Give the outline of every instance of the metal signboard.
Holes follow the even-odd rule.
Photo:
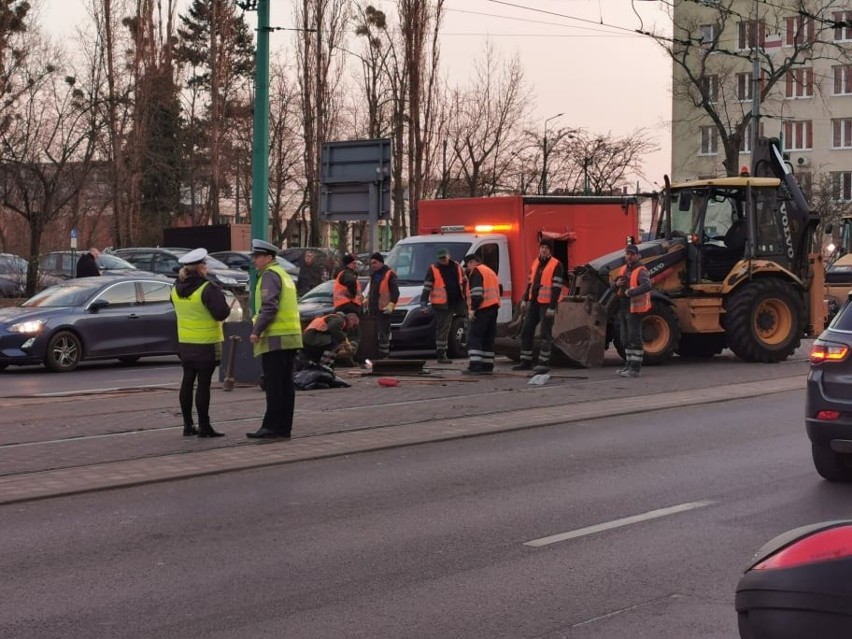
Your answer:
[[[325,222],[376,220],[390,216],[391,139],[384,139],[360,140],[323,143],[321,153],[320,196],[320,215]]]

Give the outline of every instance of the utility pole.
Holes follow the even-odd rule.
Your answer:
[[[757,141],[759,136],[760,114],[760,61],[759,56],[760,34],[759,9],[759,0],[755,0],[754,5],[754,25],[752,49],[753,57],[753,76],[752,80],[753,90],[752,123],[751,148],[752,156],[752,173],[754,173],[754,158],[757,146]]]
[[[547,126],[550,121],[562,116],[565,113],[559,113],[545,120],[544,126],[543,149],[543,160],[542,175],[540,188],[540,192],[543,196],[547,194],[547,166],[549,151],[548,152],[547,135]]]

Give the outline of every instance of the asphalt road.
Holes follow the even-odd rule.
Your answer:
[[[745,400],[500,434],[122,490],[1,507],[4,548],[0,558],[0,636],[5,637],[514,637],[675,637],[737,637],[733,598],[741,569],[758,547],[777,534],[806,523],[849,516],[849,488],[823,483],[812,469],[801,417],[803,393],[790,393]],[[637,515],[642,521],[611,527]]]

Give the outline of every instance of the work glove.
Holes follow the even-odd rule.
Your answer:
[[[548,308],[545,313],[545,317],[549,319],[555,318],[556,310],[552,308]]]
[[[389,302],[383,311],[383,313],[388,315],[392,314],[395,309],[396,305],[395,303],[391,302]]]
[[[519,309],[521,313],[525,313],[527,309],[528,304],[526,300],[522,300],[519,305]]]

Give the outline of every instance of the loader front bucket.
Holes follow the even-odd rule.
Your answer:
[[[590,295],[580,298],[575,297],[563,299],[558,305],[553,327],[553,345],[574,364],[587,368],[600,367],[603,363],[606,344],[607,322],[608,314],[601,304]]]

